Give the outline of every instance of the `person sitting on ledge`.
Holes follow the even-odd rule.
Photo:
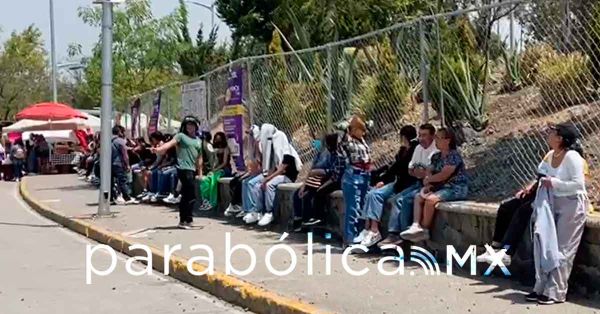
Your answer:
[[[383,239],[379,230],[379,226],[383,213],[385,202],[395,194],[402,191],[415,183],[416,179],[408,174],[409,164],[418,143],[416,140],[417,132],[413,126],[408,125],[401,128],[400,132],[401,146],[392,164],[374,172],[383,174],[377,179],[382,180],[375,184],[375,188],[368,192],[365,198],[365,208],[363,209],[367,216],[365,228],[368,232],[361,244],[367,247],[371,247]]]
[[[434,141],[435,131],[435,127],[430,124],[424,124],[419,127],[418,136],[419,144],[415,149],[411,159],[408,165],[408,175],[415,178],[416,182],[393,197],[394,201],[391,210],[388,225],[388,236],[382,241],[377,244],[381,247],[389,245],[400,245],[403,241],[399,234],[410,226],[413,220],[413,205],[415,196],[418,194],[423,186],[422,181],[427,174],[426,169],[430,167],[432,155],[438,152]]]
[[[299,231],[304,227],[314,226],[320,224],[324,219],[324,215],[329,195],[333,192],[340,189],[340,178],[335,166],[340,165],[339,158],[337,151],[338,139],[338,134],[335,133],[325,136],[325,147],[321,147],[321,140],[315,141],[313,145],[318,152],[313,162],[312,167],[307,179],[303,183],[302,187],[294,193],[294,211],[295,215],[294,222],[294,231]]]
[[[281,184],[295,182],[301,168],[302,164],[298,154],[289,142],[287,136],[270,124],[263,124],[261,127],[261,136],[260,143],[263,156],[263,176],[259,175],[249,183],[249,195],[245,200],[249,201],[251,205],[249,208],[250,212],[244,217],[244,221],[248,224],[252,224],[258,222],[258,226],[268,226],[274,219],[273,215],[274,205],[277,187]]]
[[[428,175],[423,180],[424,187],[421,191],[415,198],[413,214],[413,223],[411,227],[399,235],[404,239],[413,242],[428,240],[430,236],[429,231],[432,226],[436,207],[439,202],[455,201],[466,199],[468,192],[467,177],[463,160],[460,154],[457,150],[456,139],[453,132],[445,128],[440,128],[435,136],[436,146],[440,151],[432,156],[431,161],[431,166],[428,171]]]

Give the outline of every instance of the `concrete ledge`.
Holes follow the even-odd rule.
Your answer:
[[[446,260],[446,245],[453,245],[460,251],[466,250],[470,245],[476,245],[481,249],[485,243],[491,243],[499,204],[479,203],[470,201],[439,203],[434,223],[434,227],[431,231],[431,240],[427,242],[427,246],[434,251],[439,262]],[[590,215],[587,220],[585,231],[578,252],[570,280],[571,289],[583,295],[592,295],[600,293],[600,215]],[[509,268],[514,278],[527,285],[534,284],[533,247],[529,230],[527,230]],[[275,214],[276,219],[271,228],[280,232],[292,230],[293,208],[293,194],[302,185],[296,184],[283,184],[279,187],[276,199]],[[332,193],[329,200],[326,227],[339,236],[343,227],[344,205],[342,191],[337,191]],[[229,185],[230,179],[221,179],[219,188],[222,211],[229,203]],[[381,224],[381,231],[385,234],[391,204],[387,203],[385,208]]]
[[[232,276],[216,272],[212,275],[197,276],[190,274],[187,270],[187,259],[173,255],[170,259],[170,276],[214,295],[226,301],[249,309],[258,313],[273,313],[277,314],[284,313],[325,313],[314,306],[284,297]],[[28,204],[41,215],[54,221],[76,232],[96,241],[110,246],[120,252],[133,257],[141,253],[128,248],[136,242],[98,227],[93,224],[80,219],[67,217],[31,197],[27,189],[27,178],[24,178],[19,187],[21,195]],[[165,261],[163,250],[151,247],[153,261]],[[206,266],[196,262],[192,266],[198,272],[206,271]],[[153,262],[153,269],[164,272],[163,262]]]

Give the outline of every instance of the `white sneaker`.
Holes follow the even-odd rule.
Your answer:
[[[258,223],[259,226],[263,227],[269,225],[274,220],[273,215],[272,213],[267,213],[263,215],[263,216]]]
[[[140,204],[140,202],[134,198],[130,198],[129,200],[124,203],[127,205],[135,205]]]
[[[155,194],[151,193],[148,193],[142,197],[141,200],[143,202],[149,202],[154,196],[155,198]]]
[[[172,204],[172,203],[175,199],[175,197],[171,192],[167,197],[162,200],[163,202],[168,204]]]
[[[358,236],[353,239],[353,243],[355,244],[359,244],[365,239],[369,232],[368,230],[364,229],[363,229]]]
[[[428,229],[422,229],[422,231],[413,236],[411,241],[414,242],[418,242],[425,241],[430,239],[430,234]]]
[[[125,205],[126,203],[126,202],[122,196],[118,196],[115,200],[115,204],[118,205]]]
[[[213,207],[212,206],[208,200],[203,200],[203,201],[199,208],[200,211],[208,211],[212,210]]]
[[[507,250],[503,248],[499,251],[503,252],[502,263],[506,266],[510,266],[512,261],[512,260],[511,256],[506,253]]]
[[[158,201],[158,194],[155,194],[150,197],[150,202],[153,203],[157,203]]]
[[[235,217],[236,218],[244,218],[247,214],[247,213],[241,210]]]
[[[491,256],[487,250],[484,253],[476,257],[476,261],[479,263],[491,263]]]
[[[415,242],[412,239],[416,237],[418,235],[423,232],[423,228],[418,224],[413,224],[406,230],[400,233],[400,235],[403,239],[411,241]]]
[[[229,206],[224,213],[224,214],[226,217],[230,217],[235,215],[241,212],[241,207],[237,205],[230,204]]]
[[[363,240],[361,243],[361,245],[363,245],[368,248],[376,244],[382,240],[382,237],[380,232],[375,232],[369,231],[367,235]]]
[[[259,214],[256,212],[253,212],[246,214],[243,219],[246,224],[252,224],[257,222],[261,219],[260,214]]]
[[[181,194],[180,196],[179,194],[174,200],[172,204],[179,204],[181,202],[182,198]]]

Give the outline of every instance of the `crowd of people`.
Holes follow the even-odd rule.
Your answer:
[[[299,155],[285,134],[273,125],[251,126],[245,133],[244,145],[246,170],[233,172],[231,152],[224,133],[211,134],[200,130],[200,123],[192,116],[183,119],[180,132],[174,135],[166,135],[156,132],[149,136],[150,144],[141,139],[126,140],[124,127],[113,127],[111,154],[114,203],[119,204],[136,204],[140,201],[179,204],[180,215],[178,228],[192,229],[193,209],[208,210],[216,208],[218,200],[218,180],[230,176],[231,201],[223,215],[241,220],[245,223],[266,226],[273,222],[277,188],[282,184],[296,182],[303,183],[294,195],[294,230],[298,232],[325,222],[330,193],[342,189],[345,207],[342,235],[345,248],[357,245],[386,247],[428,240],[435,220],[436,206],[439,202],[463,200],[468,197],[468,176],[453,131],[447,128],[436,129],[433,125],[404,126],[399,133],[400,146],[393,162],[377,169],[373,168],[373,154],[366,137],[368,126],[360,117],[353,117],[342,130],[326,135],[312,142],[316,155],[306,175],[299,180],[302,164]],[[497,252],[503,252],[503,263],[508,266],[528,226],[533,222],[536,283],[534,291],[525,298],[545,305],[565,301],[568,279],[582,234],[589,205],[585,184],[587,166],[579,141],[580,136],[573,124],[560,124],[548,129],[548,145],[552,148],[539,164],[537,180],[500,205],[492,245]],[[97,136],[90,140],[89,153],[82,161],[82,178],[99,176],[99,142]],[[137,172],[143,181],[144,191],[136,197],[131,196],[131,172]],[[389,201],[391,213],[387,226],[382,226],[383,211]],[[477,257],[478,262],[494,263],[494,259],[488,252]]]
[[[50,145],[42,134],[32,134],[31,134],[28,139],[18,138],[13,141],[5,141],[4,144],[0,143],[0,165],[10,166],[10,180],[19,182],[23,176],[30,174],[47,173],[49,172]],[[75,148],[63,143],[55,143],[55,149],[66,149],[67,152],[73,152]],[[3,179],[9,179],[3,170],[2,175]]]

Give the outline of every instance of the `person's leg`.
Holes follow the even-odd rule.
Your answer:
[[[262,193],[260,193],[260,185],[263,178],[264,178],[262,174],[242,180],[242,193],[243,201],[242,203],[244,212],[256,212],[259,205],[257,205],[262,199]],[[258,190],[254,189],[256,185]]]
[[[189,170],[178,170],[178,177],[182,184],[181,193],[182,199],[179,205],[180,215],[180,224],[189,223],[193,222],[192,210],[193,211],[195,199],[195,193],[194,189],[195,185],[194,179],[195,180],[194,172]]]
[[[275,201],[277,189],[278,186],[283,183],[288,183],[291,181],[284,175],[279,175],[274,178],[267,183],[267,187],[264,192],[265,210],[266,213],[272,213],[275,205]]]
[[[561,302],[565,302],[568,289],[568,280],[573,267],[573,263],[584,231],[587,210],[589,202],[586,196],[581,195],[570,197],[554,197],[553,210],[555,214],[555,224],[556,228],[559,252],[564,256],[565,260],[559,267],[551,271],[544,279],[541,283],[536,282],[535,292],[556,301]]]
[[[307,214],[309,219],[312,218],[322,221],[324,221],[326,211],[328,207],[329,201],[329,197],[332,193],[341,189],[340,183],[333,183],[335,184],[330,184],[317,190],[311,200],[310,205],[307,209],[308,213]]]
[[[230,182],[230,190],[231,204],[234,205],[241,205],[242,201],[242,175],[238,173],[233,178]]]
[[[251,206],[249,210],[254,212],[261,213],[264,211],[264,192],[261,186],[264,179],[264,175],[260,175],[250,180],[249,184],[250,198],[252,201]]]
[[[131,200],[130,199],[130,194],[131,194],[128,183],[127,176],[123,168],[121,167],[113,167],[116,171],[116,173],[115,177],[117,181],[117,185],[118,189],[125,201]]]
[[[303,201],[301,197],[300,196],[300,190],[298,190],[294,192],[293,199],[294,219],[296,220],[300,220],[303,215],[304,210],[303,209]]]
[[[362,228],[361,221],[361,215],[360,210],[368,185],[368,176],[353,173],[352,170],[347,170],[342,180],[342,187],[345,204],[344,227],[344,242],[346,245],[350,245],[354,243],[358,234],[358,230]]]
[[[430,194],[424,200],[422,217],[421,221],[421,225],[424,229],[428,230],[432,227],[435,211],[436,210],[435,206],[440,202],[440,197],[435,194]]]
[[[374,232],[379,232],[379,222],[383,214],[384,206],[386,201],[393,195],[394,189],[394,183],[390,183],[378,189],[374,189],[368,192],[365,198],[365,209],[367,218],[371,221],[370,230]]]

